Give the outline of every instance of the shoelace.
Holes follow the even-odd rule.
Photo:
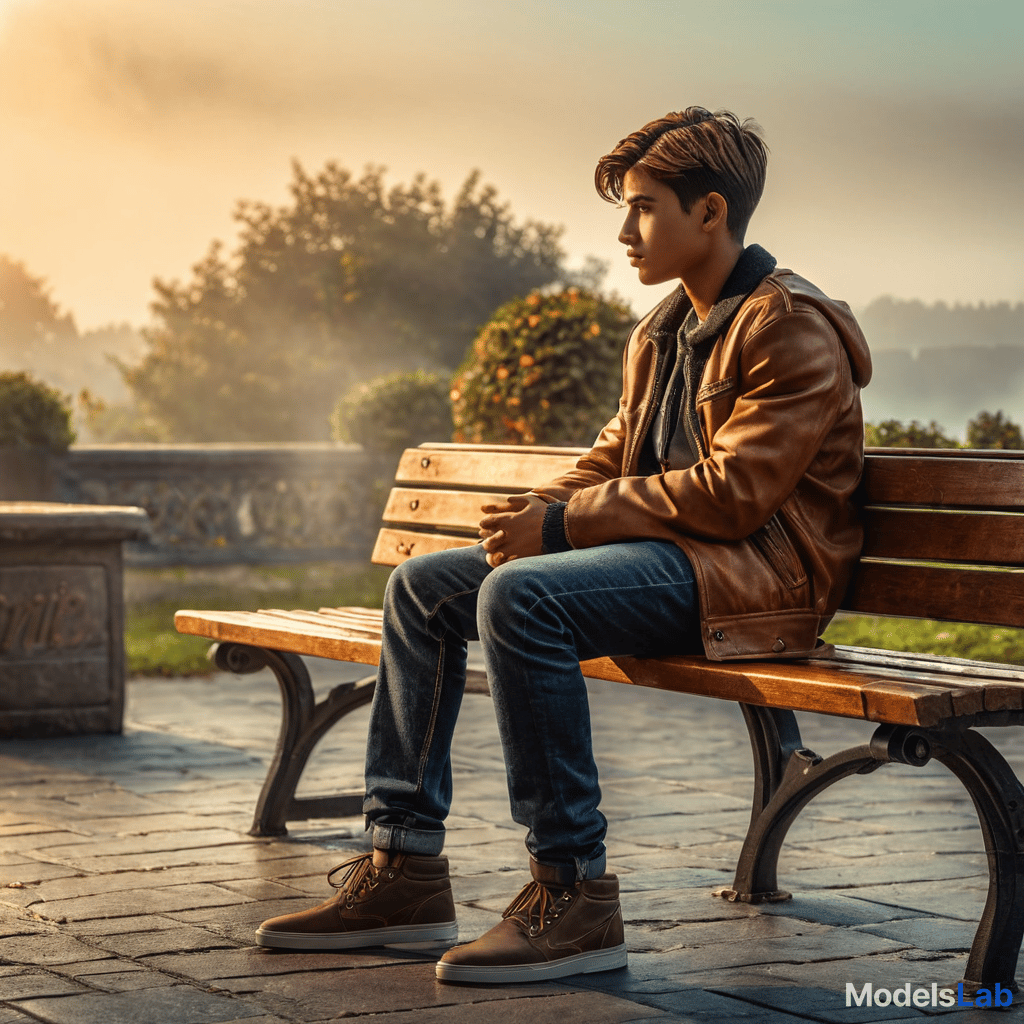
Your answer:
[[[375,888],[381,871],[373,866],[373,853],[367,853],[353,858],[335,867],[328,873],[327,880],[332,887],[345,893],[346,901],[350,903],[354,900],[362,897],[368,889]],[[339,882],[334,881],[335,873],[347,869]]]
[[[565,911],[571,904],[576,894],[575,889],[564,890],[556,897],[549,888],[537,881],[531,881],[518,894],[503,914],[503,918],[518,917],[528,926],[531,935],[539,934]]]

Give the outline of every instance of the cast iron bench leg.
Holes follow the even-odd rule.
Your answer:
[[[1016,992],[1014,976],[1024,931],[1024,788],[1004,758],[984,737],[970,729],[950,732],[882,724],[868,742],[824,759],[801,746],[798,726],[792,712],[741,704],[753,748],[755,772],[754,808],[732,887],[714,893],[732,901],[756,903],[789,899],[791,895],[777,887],[778,856],[789,827],[812,798],[836,782],[855,773],[867,774],[891,760],[920,768],[935,756],[963,782],[977,810],[989,864],[989,886],[986,904],[973,942],[964,977],[965,992],[974,992],[980,987],[992,988],[996,982]]]
[[[978,814],[989,865],[989,887],[985,907],[971,949],[964,977],[965,991],[975,991],[980,987],[992,988],[996,982],[1015,991],[1014,977],[1024,930],[1024,788],[1005,759],[985,737],[969,729],[965,731],[927,735],[933,742],[932,754],[960,779],[971,796]]]
[[[362,814],[363,793],[297,798],[295,792],[305,766],[316,744],[331,727],[343,717],[373,699],[376,675],[338,685],[320,702],[316,702],[308,672],[301,658],[295,654],[222,641],[213,648],[214,661],[220,669],[248,675],[268,666],[275,674],[282,697],[282,719],[275,754],[259,797],[250,834],[256,836],[282,836],[287,834],[287,821],[321,817],[346,817]]]
[[[714,894],[730,900],[750,903],[775,902],[791,899],[791,894],[778,888],[777,869],[780,850],[788,830],[803,808],[812,798],[837,781],[852,774],[871,772],[882,763],[867,743],[824,759],[803,746],[793,711],[741,704],[752,746],[755,775],[754,797],[750,825],[742,847],[732,888],[717,889]]]

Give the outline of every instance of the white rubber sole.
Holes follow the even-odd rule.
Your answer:
[[[484,966],[451,964],[442,960],[437,963],[435,973],[438,980],[474,984],[499,984],[543,981],[587,973],[594,973],[621,968],[627,966],[627,947],[625,943],[614,947],[575,955],[544,963],[502,966]]]
[[[256,932],[256,944],[263,947],[274,948],[316,950],[330,950],[368,948],[402,943],[453,944],[457,941],[458,931],[457,922],[396,926],[351,932],[329,933],[287,932],[258,928]]]

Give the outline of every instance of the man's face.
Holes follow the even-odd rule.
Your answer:
[[[696,201],[689,213],[684,211],[677,196],[670,187],[652,177],[641,168],[635,167],[627,171],[623,180],[623,199],[629,210],[617,240],[626,245],[631,265],[637,268],[640,282],[646,285],[655,285],[677,278],[683,278],[707,257],[710,239],[702,228],[706,204],[704,199]]]

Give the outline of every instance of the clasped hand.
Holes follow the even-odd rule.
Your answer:
[[[511,496],[502,503],[483,505],[481,511],[487,514],[480,521],[479,534],[483,539],[482,546],[487,553],[486,560],[492,568],[517,558],[542,554],[542,529],[544,516],[547,505],[552,499],[531,493]]]

